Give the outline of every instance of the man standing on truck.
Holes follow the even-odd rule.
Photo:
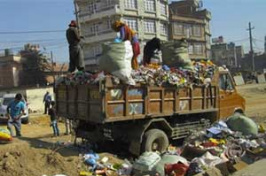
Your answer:
[[[82,54],[82,50],[80,44],[81,38],[83,37],[80,37],[79,32],[77,28],[77,23],[73,19],[69,25],[69,27],[66,32],[66,35],[69,46],[69,54],[70,58],[69,67],[69,72],[74,72],[76,68],[80,71],[83,71],[84,69],[84,59]]]
[[[17,95],[16,93],[15,99],[9,103],[9,105],[7,107],[7,114],[8,120],[7,127],[11,134],[11,136],[14,136],[12,129],[12,125],[14,125],[16,132],[16,136],[21,136],[21,116],[23,116],[25,114],[24,109],[25,109],[25,105],[23,101],[22,100],[22,96],[19,92]]]

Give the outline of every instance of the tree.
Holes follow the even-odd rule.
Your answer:
[[[24,50],[23,50],[20,51],[20,55],[22,56],[22,65],[23,69],[21,73],[20,74],[20,79],[19,85],[26,86],[46,85],[45,73],[44,72],[49,66],[47,57],[41,53],[41,51],[35,47],[31,47],[33,46],[29,44],[26,44]]]

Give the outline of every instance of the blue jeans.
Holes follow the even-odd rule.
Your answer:
[[[12,130],[12,126],[14,126],[16,131],[16,136],[21,136],[21,119],[15,121],[11,119],[9,119],[7,123],[7,127],[10,132],[11,136],[14,136],[14,134]]]
[[[59,129],[57,123],[57,121],[55,120],[51,122],[51,125],[53,129],[54,135],[55,136],[59,136]]]

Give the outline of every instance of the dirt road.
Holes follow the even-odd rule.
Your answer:
[[[72,146],[68,146],[69,143],[73,142],[74,138],[70,135],[62,135],[65,131],[64,124],[59,122],[59,127],[61,134],[59,137],[52,137],[52,130],[49,124],[49,116],[40,115],[31,119],[30,124],[24,125],[22,127],[22,131],[23,137],[19,139],[15,139],[12,143],[0,145],[0,175],[11,176],[38,176],[46,174],[47,175],[64,174],[70,176],[76,176],[81,169],[86,166],[82,165],[78,156],[81,151],[79,149]],[[246,98],[246,115],[253,118],[258,121],[261,122],[265,121],[266,115],[266,84],[254,84],[250,85],[246,85],[237,87],[238,91]],[[257,170],[261,168],[259,164]],[[3,128],[6,125],[2,125]],[[255,170],[256,172],[256,165]]]
[[[248,85],[238,86],[237,89],[240,94],[246,99],[246,112],[245,112],[248,117],[251,117],[255,119],[256,121],[261,122],[265,120],[266,120],[266,84],[250,84]]]

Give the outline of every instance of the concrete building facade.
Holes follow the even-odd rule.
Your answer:
[[[97,66],[99,57],[97,56],[101,55],[102,49],[101,45],[105,42],[109,41],[113,41],[118,34],[111,29],[111,24],[116,20],[120,20],[126,23],[131,29],[135,30],[140,41],[141,49],[145,45],[146,41],[153,38],[153,37],[157,37],[164,41],[168,40],[168,0],[75,0],[79,25],[80,25],[81,35],[85,37],[84,41],[83,46],[86,68],[90,68],[90,66]],[[142,58],[141,54],[138,58]]]
[[[7,52],[6,55],[1,57],[0,58],[0,88],[3,87],[18,87],[19,85],[19,74],[22,69],[21,62],[21,56],[10,55],[9,56]]]
[[[241,59],[244,58],[244,53],[243,46],[236,46],[235,43],[231,42],[232,43],[219,43],[213,44],[211,45],[212,59],[216,64],[221,65],[227,65],[227,66],[232,68],[232,67],[236,68],[241,67]]]
[[[184,38],[188,41],[189,47],[188,49],[191,60],[211,59],[211,50],[210,39],[211,35],[210,28],[211,13],[207,10],[202,8],[202,1],[196,0],[181,0],[183,1],[172,2],[169,6],[169,13],[170,29],[169,40],[179,40]]]

